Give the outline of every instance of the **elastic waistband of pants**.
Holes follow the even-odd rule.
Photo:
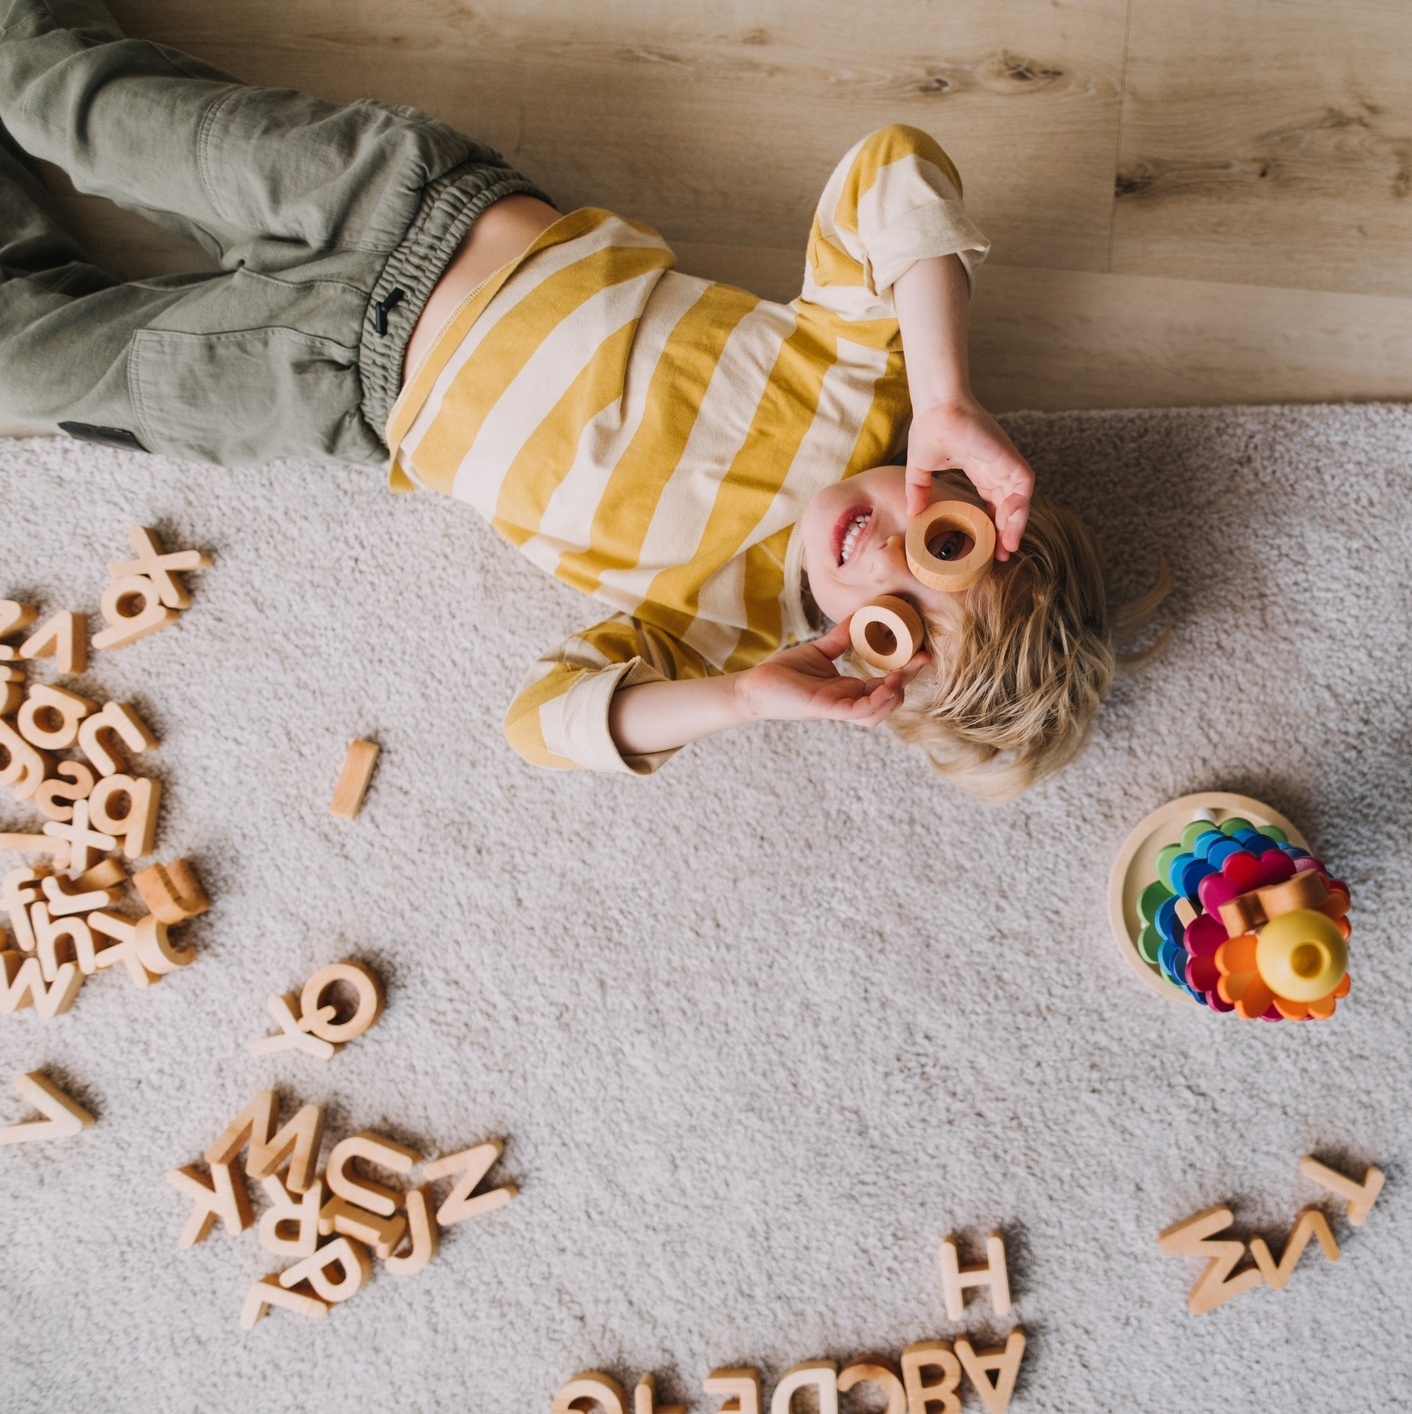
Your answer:
[[[406,347],[413,328],[433,290],[473,221],[494,202],[513,194],[528,194],[553,205],[552,200],[528,179],[504,165],[472,159],[425,186],[417,212],[400,244],[394,249],[372,291],[361,334],[359,360],[362,389],[361,413],[379,440],[385,444],[387,422],[400,391]],[[389,307],[394,289],[403,291]],[[379,332],[379,307],[384,332]]]

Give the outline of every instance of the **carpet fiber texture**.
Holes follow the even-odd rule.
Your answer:
[[[99,654],[78,689],[135,703],[163,740],[141,765],[167,783],[158,856],[194,859],[215,907],[186,928],[197,962],[143,991],[116,968],[93,977],[65,1018],[0,1018],[0,1121],[24,1113],[8,1076],[42,1067],[99,1116],[79,1138],[0,1149],[0,1408],[21,1411],[451,1410],[537,1414],[577,1369],[657,1374],[660,1396],[714,1411],[700,1384],[712,1366],[758,1365],[769,1387],[791,1364],[1024,1327],[1028,1340],[1014,1410],[1216,1411],[1412,1408],[1409,1006],[1402,946],[1412,908],[1412,409],[1370,406],[1020,415],[1007,423],[1049,491],[1090,517],[1108,550],[1119,594],[1143,588],[1164,553],[1175,571],[1167,652],[1119,681],[1080,761],[1015,804],[994,809],[954,794],[887,732],[775,724],[697,744],[650,781],[536,773],[503,743],[499,721],[524,665],[596,610],[519,559],[463,506],[387,493],[374,472],[291,462],[230,472],[49,439],[0,446],[5,553],[0,594],[92,612],[134,520],[215,555],[180,623],[126,650]],[[1111,859],[1130,826],[1166,799],[1206,787],[1250,793],[1289,815],[1353,890],[1352,995],[1328,1025],[1245,1023],[1164,1001],[1130,975],[1109,934],[1104,898]],[[510,1207],[448,1230],[435,1262],[404,1280],[384,1272],[321,1323],[277,1311],[247,1335],[237,1325],[246,1286],[278,1265],[249,1233],[176,1248],[188,1203],[166,1183],[263,1087],[328,1107],[330,1137],[378,1129],[433,1155],[503,1134],[497,1178],[521,1189]],[[1295,1168],[1308,1151],[1353,1172],[1380,1163],[1388,1187],[1360,1229],[1327,1200],[1342,1259],[1307,1253],[1285,1290],[1258,1289],[1198,1319],[1184,1305],[1200,1263],[1158,1253],[1158,1230],[1220,1201],[1277,1250],[1302,1206],[1325,1199]],[[248,1051],[269,1028],[264,998],[351,954],[381,970],[389,997],[382,1021],[330,1062]],[[1000,1320],[982,1295],[953,1323],[942,1309],[938,1239],[955,1231],[977,1260],[993,1227],[1004,1231],[1016,1305]],[[326,812],[347,741],[362,734],[384,747],[364,811],[350,824]],[[36,828],[36,815],[3,794],[0,828]]]

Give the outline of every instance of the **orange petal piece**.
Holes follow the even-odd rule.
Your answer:
[[[1295,1001],[1284,998],[1276,994],[1274,998],[1274,1004],[1282,1016],[1287,1020],[1298,1021],[1310,1014],[1310,1003]]]
[[[1254,934],[1247,933],[1229,939],[1219,947],[1215,955],[1216,966],[1222,974],[1227,975],[1256,971],[1256,952],[1258,940]]]
[[[1310,1013],[1315,1019],[1323,1020],[1333,1016],[1337,1004],[1334,993],[1308,1004]]]
[[[1274,999],[1274,994],[1258,975],[1254,975],[1234,1003],[1236,1013],[1246,1019],[1257,1019],[1269,1009]]]
[[[1346,973],[1331,995],[1335,998],[1341,998],[1349,994],[1351,986],[1351,978],[1350,974]]]

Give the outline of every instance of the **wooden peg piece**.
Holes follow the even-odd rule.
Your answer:
[[[43,781],[33,797],[35,806],[49,819],[64,822],[72,821],[74,803],[81,799],[88,799],[96,780],[92,771],[85,763],[65,760],[56,764],[53,776]]]
[[[0,599],[0,639],[12,637],[30,625],[37,617],[37,607],[7,599]],[[12,661],[15,656],[15,649],[0,644],[0,661]]]
[[[122,840],[125,858],[136,859],[151,853],[154,846],[161,795],[161,781],[154,779],[113,773],[97,782],[87,802],[91,821],[95,828]],[[121,811],[115,809],[115,802],[121,802]]]
[[[601,1372],[589,1371],[577,1374],[554,1395],[550,1414],[594,1414],[628,1414],[626,1394],[621,1385],[610,1376]]]
[[[202,1242],[219,1219],[230,1233],[240,1234],[253,1224],[253,1214],[243,1174],[228,1163],[210,1164],[211,1182],[207,1182],[193,1164],[166,1173],[168,1183],[193,1200],[193,1208],[178,1240],[179,1247],[187,1248]]]
[[[302,990],[300,1001],[301,1016],[299,1024],[302,1029],[323,1040],[336,1045],[345,1043],[364,1033],[376,1022],[383,1009],[385,996],[379,979],[369,966],[350,959],[324,967],[310,977]],[[346,1021],[338,1022],[323,1015],[329,1009],[322,1005],[323,991],[340,983],[351,986],[358,996],[354,1012]]]
[[[9,786],[17,800],[30,799],[36,794],[51,771],[51,760],[47,754],[37,749],[20,734],[9,722],[0,716],[0,785]],[[17,846],[0,846],[8,848],[20,848]],[[22,838],[11,835],[3,838]]]
[[[998,1316],[1008,1315],[1011,1305],[1003,1237],[997,1229],[987,1235],[987,1263],[961,1268],[954,1236],[947,1236],[942,1240],[940,1250],[944,1301],[948,1319],[955,1322],[964,1318],[965,1290],[971,1287],[989,1287],[993,1309]]]
[[[8,915],[16,941],[22,950],[32,952],[37,947],[29,910],[31,905],[39,900],[43,879],[48,876],[44,869],[16,868],[8,871],[0,882],[0,905]]]
[[[400,1243],[407,1229],[407,1219],[399,1214],[384,1219],[335,1195],[323,1205],[318,1218],[318,1230],[321,1235],[339,1234],[352,1237],[370,1247],[380,1259],[386,1259]]]
[[[79,727],[78,746],[101,776],[109,776],[118,772],[123,763],[104,742],[106,738],[116,738],[130,755],[138,755],[159,745],[157,738],[129,704],[109,701],[101,710],[85,718]]]
[[[687,1414],[686,1405],[659,1405],[656,1401],[656,1383],[654,1374],[647,1374],[642,1376],[634,1391],[633,1402],[633,1414]]]
[[[761,1414],[761,1381],[759,1371],[750,1367],[729,1367],[713,1369],[703,1382],[703,1392],[724,1399],[716,1414]]]
[[[865,663],[885,673],[904,667],[922,646],[924,635],[922,620],[911,604],[898,596],[884,595],[870,601],[854,612],[850,620],[850,640],[854,651]]]
[[[902,1377],[908,1400],[909,1414],[935,1414],[934,1406],[939,1406],[940,1414],[961,1414],[961,1405],[957,1393],[962,1373],[959,1361],[946,1341],[932,1340],[912,1344],[904,1349],[901,1361]]]
[[[387,1270],[398,1276],[406,1276],[418,1272],[435,1257],[439,1248],[439,1228],[433,1217],[434,1201],[430,1184],[425,1184],[406,1190],[402,1196],[402,1203],[407,1215],[407,1231],[410,1243],[409,1250],[400,1256],[395,1250],[385,1255],[384,1264]]]
[[[306,1033],[301,1026],[301,1020],[294,1012],[295,1000],[292,995],[273,995],[267,999],[267,1008],[280,1030],[275,1034],[257,1039],[249,1045],[253,1054],[268,1054],[287,1049],[295,1049],[319,1059],[330,1060],[339,1048],[333,1044]],[[330,1007],[323,1010],[328,1014],[323,1019],[332,1019],[335,1010]]]
[[[320,1233],[320,1214],[323,1186],[317,1179],[306,1193],[292,1194],[277,1174],[270,1174],[259,1180],[270,1205],[260,1217],[258,1234],[261,1245],[268,1253],[283,1258],[303,1258],[312,1255],[316,1250]],[[295,1228],[293,1236],[287,1235],[283,1230],[291,1225]]]
[[[356,1176],[348,1167],[355,1161],[360,1160],[377,1164],[399,1174],[408,1174],[421,1160],[421,1152],[370,1131],[362,1131],[339,1142],[330,1152],[326,1172],[326,1182],[334,1194],[379,1216],[390,1217],[395,1213],[402,1192]]]
[[[156,863],[135,872],[131,878],[134,886],[151,913],[163,923],[174,925],[206,912],[211,905],[188,861],[178,859],[167,865]]]
[[[1245,1253],[1245,1244],[1237,1240],[1213,1240],[1215,1234],[1225,1230],[1234,1220],[1230,1207],[1217,1205],[1169,1227],[1159,1234],[1158,1243],[1160,1249],[1166,1254],[1209,1258],[1208,1265],[1189,1294],[1188,1305],[1193,1315],[1204,1314],[1259,1285],[1263,1278],[1258,1267],[1250,1267],[1234,1276],[1229,1276]]]
[[[993,563],[996,541],[995,527],[985,509],[963,500],[945,500],[933,504],[920,514],[910,519],[905,540],[905,552],[909,567],[917,580],[928,587],[945,592],[957,593],[969,588],[989,572]],[[949,538],[949,532],[958,532],[972,542],[970,548],[962,553],[944,558],[933,552],[938,542]]]
[[[0,1015],[8,1015],[32,1005],[40,1019],[50,1020],[70,1009],[85,979],[76,962],[67,962],[57,967],[53,982],[46,988],[41,961],[37,956],[26,957],[17,951],[5,951],[0,953]]]
[[[793,1414],[795,1393],[805,1390],[813,1392],[818,1414],[838,1414],[838,1394],[835,1362],[822,1360],[812,1360],[798,1363],[785,1372],[775,1386],[771,1400],[771,1414]]]
[[[899,1374],[892,1362],[884,1357],[869,1355],[851,1360],[838,1374],[837,1389],[844,1394],[860,1383],[871,1383],[882,1393],[887,1402],[882,1414],[908,1414],[906,1391]]]
[[[55,658],[57,671],[66,674],[83,674],[87,665],[87,625],[84,615],[71,611],[60,611],[52,616],[22,644],[19,650],[19,658],[28,660],[51,656]]]
[[[1276,1264],[1264,1239],[1257,1236],[1250,1241],[1250,1251],[1266,1284],[1273,1289],[1280,1290],[1285,1287],[1311,1237],[1316,1237],[1325,1256],[1330,1261],[1338,1261],[1340,1250],[1324,1215],[1317,1207],[1309,1207],[1301,1212],[1288,1238],[1280,1260]]]
[[[94,1116],[61,1090],[39,1070],[14,1076],[14,1086],[24,1100],[40,1112],[42,1118],[13,1124],[0,1129],[0,1145],[73,1137],[95,1122]]]
[[[61,942],[67,943],[74,953],[73,959],[84,976],[91,975],[97,969],[96,952],[91,929],[84,918],[74,915],[52,919],[47,903],[38,903],[31,907],[31,918],[37,958],[45,981],[51,983],[57,980],[62,963],[57,951]]]
[[[250,1330],[262,1319],[270,1307],[278,1307],[292,1311],[307,1318],[320,1318],[328,1316],[329,1304],[309,1294],[284,1289],[280,1284],[277,1273],[272,1273],[252,1284],[246,1295],[240,1323],[243,1330]]]
[[[432,1180],[459,1174],[459,1179],[437,1213],[438,1223],[444,1227],[481,1215],[507,1205],[517,1193],[516,1185],[505,1184],[472,1198],[474,1190],[503,1152],[503,1141],[492,1140],[459,1152],[441,1157],[427,1164],[423,1171],[426,1178]]]
[[[1022,1330],[1014,1329],[1009,1333],[1005,1347],[977,1352],[967,1337],[957,1338],[954,1344],[955,1353],[968,1379],[977,1392],[988,1414],[1004,1414],[1009,1407],[1026,1343]]]
[[[1374,1166],[1368,1168],[1361,1183],[1351,1179],[1324,1165],[1310,1155],[1299,1160],[1300,1171],[1315,1183],[1333,1192],[1347,1201],[1347,1219],[1352,1226],[1362,1226],[1384,1185],[1385,1176],[1382,1170]]]
[[[81,882],[77,881],[78,887],[72,891],[66,888],[62,876],[50,876],[43,879],[41,883],[49,914],[56,918],[86,913],[112,907],[118,900],[121,891],[116,888],[85,890]]]
[[[127,646],[175,621],[178,616],[177,611],[163,606],[157,586],[147,576],[131,575],[112,580],[105,588],[100,603],[101,613],[110,626],[96,634],[92,639],[93,647],[101,649],[115,649]]]
[[[337,1304],[349,1299],[359,1291],[371,1274],[371,1261],[365,1249],[347,1236],[341,1236],[281,1273],[278,1279],[281,1286],[292,1289],[306,1280],[319,1298],[330,1304]],[[336,1281],[332,1275],[335,1268],[342,1274]]]
[[[331,815],[350,820],[356,817],[369,784],[379,750],[377,743],[360,739],[350,744],[329,808]]]
[[[81,722],[97,708],[97,703],[78,694],[43,683],[33,683],[16,716],[16,725],[21,735],[33,746],[42,750],[61,750],[74,746],[77,741]]]
[[[277,1133],[278,1103],[273,1091],[265,1090],[258,1093],[204,1153],[207,1164],[230,1162],[248,1145],[246,1170],[253,1179],[263,1179],[288,1163],[287,1187],[294,1192],[305,1193],[316,1183],[316,1168],[324,1130],[324,1112],[319,1106],[305,1105]]]
[[[163,552],[154,531],[135,525],[129,528],[129,538],[136,556],[133,560],[117,562],[109,566],[109,574],[117,580],[140,575],[149,578],[155,586],[161,603],[171,609],[184,609],[190,606],[190,596],[185,584],[178,576],[182,573],[210,567],[213,562],[209,556],[193,550]]]

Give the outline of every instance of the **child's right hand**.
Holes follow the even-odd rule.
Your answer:
[[[844,620],[816,641],[778,651],[761,663],[732,677],[744,714],[752,719],[794,720],[833,719],[870,727],[878,725],[901,704],[907,685],[930,660],[926,651],[919,651],[905,667],[866,681],[840,673],[833,662],[850,647],[849,620]]]

